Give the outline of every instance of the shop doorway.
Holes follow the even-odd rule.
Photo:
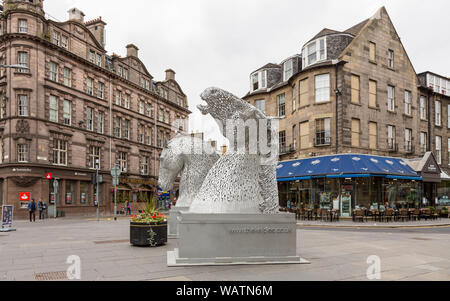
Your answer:
[[[341,193],[340,197],[341,201],[341,216],[346,217],[350,217],[352,212],[352,200],[354,193],[354,187],[353,180],[351,179],[346,179],[342,182],[341,189]]]

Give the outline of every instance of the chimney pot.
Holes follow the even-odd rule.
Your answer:
[[[73,8],[68,11],[69,15],[69,20],[76,21],[83,23],[84,23],[84,19],[85,15],[82,11],[76,8]]]
[[[176,74],[174,70],[170,69],[168,69],[164,72],[166,72],[166,80],[175,80],[175,74]]]
[[[127,57],[138,57],[138,54],[139,48],[133,44],[130,44],[126,46],[127,50]]]

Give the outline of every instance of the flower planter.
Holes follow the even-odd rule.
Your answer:
[[[144,223],[140,223],[130,222],[130,243],[135,246],[148,247],[155,247],[163,245],[167,243],[167,222],[156,223],[148,224]]]

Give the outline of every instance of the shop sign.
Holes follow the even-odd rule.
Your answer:
[[[12,227],[13,217],[13,206],[2,206],[2,229],[6,228],[10,228]]]
[[[75,176],[89,176],[85,173],[81,173],[75,172]]]
[[[28,202],[30,201],[30,193],[28,192],[20,192],[20,201],[25,202],[25,201]]]
[[[437,172],[437,168],[434,164],[430,164],[428,167],[428,171],[431,172]]]
[[[28,172],[26,173],[32,172],[32,170],[28,168],[14,168],[13,167],[12,172]]]

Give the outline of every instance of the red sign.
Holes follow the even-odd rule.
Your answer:
[[[53,178],[52,173],[47,173],[46,176],[47,181],[48,180],[52,180]]]
[[[21,192],[20,195],[20,201],[26,202],[24,201],[30,201],[30,193],[28,192]]]

